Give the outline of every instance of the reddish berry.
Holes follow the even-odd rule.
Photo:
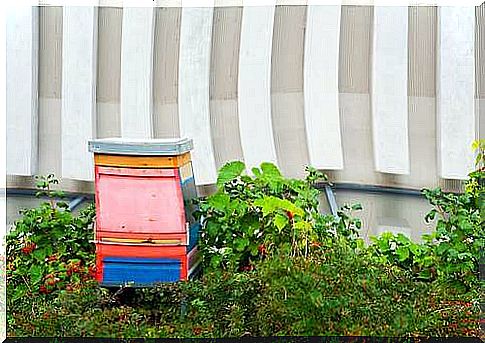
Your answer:
[[[58,258],[56,254],[52,255],[48,257],[47,257],[46,261],[47,259],[47,262],[51,262],[59,260],[58,259]]]
[[[289,219],[292,220],[294,216],[294,215],[291,211],[287,211],[286,213]]]
[[[44,286],[42,284],[39,288],[39,292],[43,294],[47,294],[51,292]]]
[[[88,268],[88,272],[91,277],[94,278],[96,277],[96,268],[95,266],[91,266]]]
[[[27,243],[21,250],[23,253],[27,255],[31,253],[36,248],[36,244],[34,243]]]

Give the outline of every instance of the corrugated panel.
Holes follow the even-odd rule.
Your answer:
[[[96,130],[97,138],[114,137],[121,137],[121,115],[120,88],[121,66],[121,56],[122,12],[122,8],[104,7],[98,7],[98,14],[97,78],[96,95]]]
[[[242,160],[243,156],[241,144],[237,96],[237,90],[239,55],[242,13],[242,7],[221,7],[214,9],[211,56],[210,86],[210,109],[211,133],[215,162],[218,168],[228,161],[233,160]]]
[[[153,99],[147,102],[154,108],[153,124],[155,137],[172,137],[181,134],[180,125],[184,122],[191,127],[196,146],[210,147],[201,154],[202,167],[196,173],[206,173],[206,181],[197,180],[198,185],[215,181],[215,167],[230,159],[244,159],[249,166],[265,161],[277,161],[288,176],[300,176],[304,165],[310,162],[306,138],[312,128],[311,137],[318,137],[326,144],[327,137],[310,123],[305,123],[303,81],[305,61],[304,48],[306,22],[306,6],[281,6],[274,12],[275,1],[260,1],[248,0],[243,3],[257,6],[219,8],[194,30],[195,36],[207,33],[203,41],[196,39],[185,46],[185,58],[180,53],[181,7],[157,8],[155,12],[153,77],[146,80],[154,89]],[[437,139],[451,139],[465,130],[454,128],[452,134],[443,134],[439,137],[433,128],[437,126],[435,110],[437,41],[437,7],[409,7],[408,12],[408,114],[410,175],[390,176],[373,171],[372,135],[368,95],[372,44],[373,6],[342,6],[339,41],[339,88],[340,114],[340,127],[345,169],[334,173],[337,181],[359,182],[417,187],[436,181],[439,175],[436,169]],[[39,174],[53,172],[60,176],[63,158],[61,132],[67,137],[72,133],[61,130],[62,38],[62,7],[46,7],[39,10],[39,136],[32,146],[39,151]],[[100,7],[98,20],[97,89],[97,108],[96,127],[99,137],[120,136],[121,66],[122,31],[123,9]],[[475,34],[472,38],[475,74],[473,80],[475,97],[474,114],[465,117],[474,125],[474,134],[449,146],[471,153],[470,142],[476,136],[484,137],[485,125],[483,49],[485,8],[483,4],[472,11]],[[180,109],[194,106],[186,118],[181,120]],[[187,66],[195,55],[204,57],[195,63],[198,67]],[[463,96],[470,98],[464,87],[452,87]],[[186,99],[179,102],[179,92],[184,84]],[[445,152],[444,163],[458,164]],[[179,82],[180,68],[185,68],[185,82]],[[208,11],[214,3],[192,1],[192,5],[209,5]],[[457,42],[460,52],[470,42]],[[241,6],[241,0],[233,0],[232,6]],[[199,67],[200,79],[192,72]],[[313,32],[322,35],[318,24]],[[453,110],[457,113],[463,118],[463,110]],[[167,3],[163,0],[157,0],[156,5]],[[453,34],[457,33],[465,27],[461,25]],[[147,87],[139,87],[148,95]],[[316,85],[321,86],[312,72]],[[214,5],[223,4],[217,0]]]
[[[85,6],[87,7],[65,7],[63,13],[63,52],[62,85],[62,124],[61,128],[62,138],[62,177],[66,177],[84,180],[93,180],[93,166],[92,157],[86,148],[87,142],[95,136],[96,82],[97,8]]]
[[[407,92],[408,72],[408,7],[375,7],[374,12],[373,58],[372,71],[372,120],[375,168],[380,172],[396,174],[409,174],[408,112],[408,96]]]
[[[372,40],[373,6],[342,6],[339,51],[339,89],[341,93],[359,93],[368,94],[370,87],[370,75]]]
[[[485,99],[485,60],[484,62],[485,54],[485,2],[481,5],[476,7],[475,12],[475,97],[481,99]]]
[[[147,7],[141,8],[124,8],[123,13],[122,41],[121,50],[121,129],[122,137],[131,138],[149,138],[153,137],[153,123],[152,116],[153,96],[152,92],[153,78],[153,53],[154,31],[154,12],[153,8]]]
[[[7,174],[30,175],[36,173],[37,163],[38,129],[37,125],[38,117],[38,62],[39,40],[39,11],[37,7],[27,6],[9,7],[6,14],[6,80],[7,84],[6,91],[7,135]]]
[[[272,55],[271,86],[272,124],[278,163],[283,173],[290,177],[299,177],[304,175],[304,167],[309,164],[309,158],[307,146],[304,113],[303,78],[304,45],[305,37],[306,15],[306,6],[277,6],[275,12]]]
[[[439,7],[439,26],[437,78],[438,82],[437,105],[439,122],[440,176],[449,179],[464,179],[473,167],[473,154],[471,150],[471,143],[475,138],[475,110],[474,106],[475,84],[475,63],[474,58],[475,32],[475,9],[470,7]]]
[[[408,69],[409,73],[408,78],[408,95],[420,97],[436,97],[436,43],[437,11],[437,7],[409,7],[409,23],[408,38],[409,42],[408,53]]]
[[[264,161],[276,163],[276,154],[273,136],[271,113],[271,97],[270,93],[271,83],[271,57],[275,8],[274,4],[261,7],[251,7],[245,6],[243,10],[241,29],[238,84],[238,100],[239,122],[241,142],[245,162],[248,168],[258,166]]]
[[[437,171],[437,129],[435,96],[436,92],[436,75],[435,71],[436,59],[436,30],[437,24],[436,7],[409,7],[409,14],[408,79],[408,109],[410,174],[401,176],[399,182],[413,188],[420,188],[426,185],[437,186],[438,182]]]
[[[480,6],[476,7],[475,29],[475,65],[476,109],[477,122],[476,129],[478,138],[485,139],[485,60],[484,62],[485,54],[485,3]]]
[[[62,81],[62,41],[63,27],[62,7],[40,7],[39,12],[39,116],[38,126],[39,132],[39,142],[38,146],[39,152],[39,164],[38,173],[45,174],[53,173],[57,175],[61,175],[62,148],[61,131],[61,103]]]
[[[177,100],[178,102],[178,69],[180,38],[180,24],[182,8],[155,8],[155,15],[154,61],[153,74],[153,112],[154,138],[163,138],[178,137],[180,133]]]
[[[179,117],[181,134],[194,139],[193,164],[195,177],[197,184],[214,184],[217,178],[217,173],[212,145],[210,124],[209,91],[211,44],[213,13],[213,8],[209,7],[201,8],[194,8],[184,7],[182,11],[179,68]]]
[[[307,22],[305,36],[304,89],[305,105],[305,119],[310,162],[312,166],[321,169],[343,169],[343,161],[340,128],[339,101],[338,81],[340,16],[341,6],[308,6],[307,13]]]

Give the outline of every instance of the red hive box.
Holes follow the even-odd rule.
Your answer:
[[[186,279],[193,274],[199,261],[196,246],[197,238],[200,225],[194,219],[192,215],[195,208],[192,201],[196,196],[195,185],[189,151],[192,147],[192,141],[187,139],[165,140],[129,141],[118,138],[114,139],[102,139],[89,142],[89,149],[94,153],[95,169],[96,228],[95,233],[97,278],[100,283],[109,286],[132,284],[136,286],[149,286],[159,282],[168,282]]]

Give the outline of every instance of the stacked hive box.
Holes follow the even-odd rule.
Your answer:
[[[128,284],[135,286],[149,286],[159,282],[169,282],[187,279],[194,273],[199,261],[196,244],[200,224],[192,216],[194,209],[192,201],[196,196],[196,192],[190,155],[193,141],[186,139],[159,139],[139,141],[116,138],[89,141],[89,150],[94,153],[95,171],[96,227],[95,232],[97,279],[104,286],[117,286]]]

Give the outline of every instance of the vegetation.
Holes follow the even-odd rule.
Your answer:
[[[273,164],[264,163],[247,176],[242,162],[230,162],[220,170],[217,193],[200,200],[197,215],[203,223],[200,245],[204,258],[203,275],[197,280],[162,285],[147,289],[121,289],[115,292],[100,287],[92,280],[93,246],[88,242],[92,235],[93,206],[74,217],[64,202],[53,199],[61,195],[50,191],[50,185],[55,181],[52,176],[39,180],[39,188],[53,200],[34,209],[26,210],[7,239],[8,336],[178,337],[220,337],[298,335],[441,336],[479,336],[479,304],[484,301],[479,278],[479,264],[484,242],[484,142],[477,142],[477,169],[469,175],[463,194],[447,194],[438,189],[422,191],[434,208],[425,219],[436,219],[436,230],[418,243],[401,234],[384,233],[367,245],[357,236],[362,223],[353,217],[353,211],[362,210],[359,204],[343,206],[336,217],[318,213],[318,192],[312,184],[327,177],[310,167],[305,180],[285,179]]]

